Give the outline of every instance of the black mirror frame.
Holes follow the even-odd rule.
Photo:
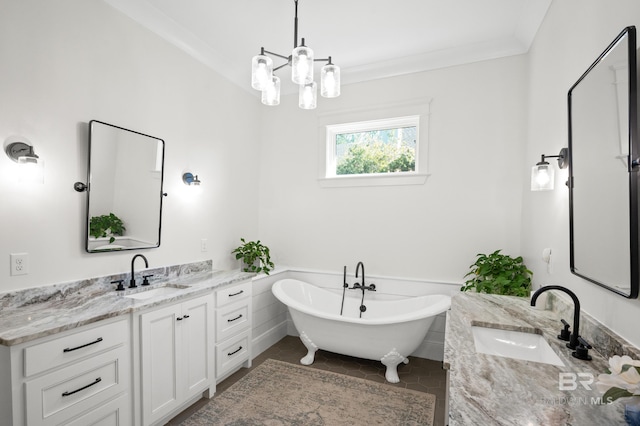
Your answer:
[[[85,236],[85,251],[90,254],[97,253],[106,253],[157,248],[161,246],[162,230],[162,221],[163,199],[167,195],[164,191],[164,173],[165,151],[165,141],[159,138],[129,129],[97,120],[91,120],[88,125],[88,150],[87,173],[87,185],[77,181],[73,188],[78,192],[86,192],[86,218],[85,225],[86,229]],[[90,250],[89,246],[90,228],[90,202],[91,180],[91,154],[92,134],[93,122],[154,139],[158,141],[162,142],[162,164],[160,177],[160,181],[158,221],[158,239],[156,245],[129,247],[107,250]]]
[[[640,278],[640,245],[638,199],[640,159],[640,146],[638,124],[638,98],[637,94],[638,76],[636,30],[634,26],[629,26],[624,29],[584,73],[570,89],[568,93],[568,136],[569,158],[569,178],[567,183],[569,188],[570,242],[570,268],[572,273],[580,277],[629,299],[634,299],[638,297]],[[574,225],[574,204],[573,183],[574,179],[572,127],[572,92],[591,70],[599,64],[623,37],[628,36],[628,46],[627,58],[629,69],[629,91],[628,95],[629,109],[629,147],[628,170],[629,196],[629,231],[630,269],[630,292],[626,293],[597,280],[579,273],[575,268]]]

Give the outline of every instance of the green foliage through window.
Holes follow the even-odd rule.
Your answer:
[[[369,131],[337,134],[335,139],[336,147],[336,175],[371,174],[380,173],[415,172],[415,167],[417,127],[413,126]]]

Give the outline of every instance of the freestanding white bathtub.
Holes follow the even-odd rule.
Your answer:
[[[272,291],[276,298],[286,305],[302,341],[308,350],[308,354],[299,361],[307,366],[313,363],[316,350],[321,349],[355,357],[381,361],[386,367],[385,379],[393,384],[399,382],[397,367],[401,362],[408,363],[407,357],[417,349],[424,339],[435,317],[450,308],[451,298],[447,295],[429,295],[396,300],[376,300],[374,294],[366,291],[364,301],[366,310],[359,319],[360,311],[361,290],[347,290],[343,311],[341,316],[342,295],[296,279],[283,279],[273,284]]]

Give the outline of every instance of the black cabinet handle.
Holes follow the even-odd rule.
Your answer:
[[[92,342],[90,342],[86,344],[72,348],[67,348],[63,349],[63,351],[64,353],[74,351],[91,345],[96,344],[103,341],[103,338],[99,337],[99,338]]]
[[[189,315],[184,315],[183,318],[186,319],[190,317]]]
[[[229,297],[233,297],[241,294],[245,291],[241,290],[239,292],[231,294],[229,294]]]
[[[98,383],[102,380],[99,376],[95,381],[87,385],[73,391],[66,391],[62,393],[62,397],[70,396],[71,395],[86,389],[92,386],[97,384]]]
[[[233,322],[243,317],[242,313],[241,315],[240,313],[238,316],[232,319],[228,319],[227,321],[229,322]]]
[[[175,319],[178,321],[182,321],[183,319],[183,317],[179,317]]]
[[[243,348],[241,345],[238,349],[230,353],[228,353],[228,356],[231,356],[237,353],[243,349]]]

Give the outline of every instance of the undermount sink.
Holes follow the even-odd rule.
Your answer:
[[[169,284],[164,286],[147,289],[134,293],[126,295],[123,297],[139,300],[144,300],[156,297],[172,295],[181,291],[189,287],[185,286],[173,285]]]
[[[562,361],[549,345],[542,335],[535,332],[528,332],[480,326],[472,324],[472,332],[474,339],[476,351],[480,353],[543,363],[559,366],[565,366]]]

